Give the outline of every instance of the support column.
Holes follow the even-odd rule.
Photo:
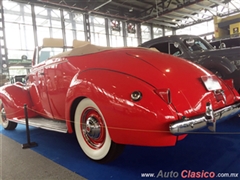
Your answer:
[[[175,35],[176,35],[176,29],[174,28],[172,28],[172,34]]]
[[[163,25],[162,28],[163,36],[165,36],[165,29],[166,29]]]
[[[78,37],[77,39],[77,34],[76,21],[73,16],[73,13],[69,13],[70,19],[70,21],[72,25],[73,40],[76,39],[77,41]],[[65,35],[66,37],[66,29],[64,24],[63,23],[64,27]],[[64,17],[63,18],[64,20]]]
[[[150,27],[150,36],[152,40],[154,37],[153,24],[151,24]]]
[[[109,32],[109,19],[107,18],[105,18],[105,25],[106,37],[107,47],[110,47],[110,40],[109,35],[110,37]]]
[[[36,19],[36,15],[34,10],[34,6],[35,5],[31,4],[31,9],[32,19],[33,31],[34,39],[35,47],[37,47],[39,42],[38,43],[37,32]]]
[[[26,27],[24,26],[22,26],[22,32],[23,36],[19,37],[21,38],[21,49],[27,49],[27,47],[26,43],[22,43],[25,42],[27,42],[27,40]],[[25,22],[24,9],[24,4],[20,4],[20,15],[22,18],[23,22]],[[22,39],[23,37],[24,39],[25,40]],[[25,46],[22,45],[25,44]]]
[[[127,47],[127,35],[126,30],[127,32],[126,27],[126,22],[124,21],[122,21],[122,27],[123,35],[123,39],[124,47]]]
[[[90,27],[90,23],[89,14],[83,14],[84,29],[85,36],[85,40],[91,42],[91,36]]]
[[[137,23],[137,36],[138,44],[139,46],[142,42],[142,38],[141,29],[141,24],[139,23]]]
[[[48,8],[47,11],[47,16],[49,20],[50,24],[49,31],[50,37],[53,38],[52,24],[51,12],[52,10]]]
[[[66,34],[65,25],[64,21],[65,23],[64,18],[64,14],[62,8],[60,11],[61,24],[62,32],[63,42],[65,47],[67,45],[66,40]],[[76,39],[76,35],[74,38]]]
[[[7,48],[6,43],[5,26],[3,5],[2,6],[2,1],[0,1],[0,75],[2,75],[2,74],[8,77],[9,75],[8,58]],[[4,77],[1,77],[0,81],[4,79],[1,79]]]

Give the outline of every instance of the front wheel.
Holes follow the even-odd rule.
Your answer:
[[[1,106],[1,110],[0,114],[1,112],[0,118],[0,122],[2,125],[4,129],[9,130],[13,130],[17,127],[17,123],[7,120],[7,119],[4,107],[3,106],[2,104]]]
[[[105,120],[100,110],[96,104],[89,98],[84,98],[78,105],[76,109],[75,114],[74,121],[75,131],[79,144],[84,152],[89,158],[93,160],[101,163],[105,163],[109,162],[113,160],[121,154],[124,148],[124,145],[118,144],[113,142],[110,137],[108,131]]]

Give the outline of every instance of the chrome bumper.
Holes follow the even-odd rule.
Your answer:
[[[218,120],[222,120],[225,117],[235,113],[239,111],[240,109],[240,103],[225,107],[221,109],[214,111],[212,110],[212,106],[209,102],[207,105],[206,103],[206,111],[205,115],[199,117],[191,118],[186,118],[182,120],[174,122],[175,123],[170,124],[169,128],[171,133],[175,135],[179,135],[188,133],[207,126],[212,131],[216,131],[216,123]]]

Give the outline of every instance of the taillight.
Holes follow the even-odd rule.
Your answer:
[[[171,98],[170,89],[157,89],[155,90],[154,90],[156,94],[160,96],[167,104],[170,104],[171,102]]]
[[[218,102],[223,101],[225,105],[226,103],[226,98],[225,94],[223,90],[218,90],[214,91],[214,93],[215,97],[217,101]]]

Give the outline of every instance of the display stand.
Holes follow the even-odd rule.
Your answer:
[[[38,146],[39,145],[35,142],[31,142],[30,139],[30,135],[29,128],[28,117],[27,106],[28,105],[24,104],[24,109],[26,124],[26,129],[27,139],[27,143],[26,144],[22,144],[22,149],[25,149]]]

